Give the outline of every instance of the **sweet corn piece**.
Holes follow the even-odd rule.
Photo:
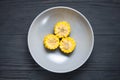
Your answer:
[[[75,50],[76,44],[76,43],[74,39],[70,37],[65,37],[67,38],[62,38],[62,40],[60,42],[60,46],[59,47],[62,52],[66,54],[71,54],[69,53],[73,52],[74,48]]]
[[[44,42],[43,40],[45,48],[49,49],[50,50],[55,50],[59,45],[59,38],[56,36],[52,34],[48,34],[48,35],[44,37]]]
[[[54,32],[56,35],[57,36],[60,38],[62,38],[67,37],[70,33],[71,30],[70,25],[68,22],[64,21],[61,21],[56,23],[54,28]]]

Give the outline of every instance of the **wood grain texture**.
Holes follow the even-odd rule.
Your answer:
[[[1,24],[0,34],[27,34],[29,28],[31,23],[36,16],[41,12],[46,9],[50,7],[57,6],[66,6],[71,7],[76,9],[82,13],[87,17],[91,24],[96,35],[97,34],[120,34],[120,23],[119,25],[120,18],[120,14],[119,16],[120,10],[120,3],[116,1],[118,0],[108,1],[97,1],[85,0],[68,1],[70,0],[64,1],[66,0],[62,1],[58,0],[52,1],[38,1],[40,0],[36,1],[29,0],[29,1],[20,0],[18,1],[14,0],[10,1],[6,0],[4,1],[0,1],[0,26]],[[8,29],[10,30],[5,30]]]
[[[0,0],[0,80],[120,80],[120,14],[120,1],[118,0]],[[84,65],[78,69],[72,72],[64,74],[57,74],[49,72],[40,67],[33,59],[30,54],[27,45],[27,33],[30,26],[32,22],[37,15],[44,10],[54,6],[66,6],[74,8],[84,14],[90,22],[94,31],[95,35],[95,43],[93,51],[90,57]]]
[[[4,71],[4,73],[3,71],[0,79],[3,80],[119,80],[120,78],[119,74],[120,72],[120,71],[73,71],[72,73],[58,74],[53,73],[46,71]],[[6,77],[6,73],[8,74]]]

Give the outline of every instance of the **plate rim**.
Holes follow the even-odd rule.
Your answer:
[[[94,37],[94,33],[91,25],[87,18],[79,11],[73,8],[65,6],[57,6],[49,8],[48,8],[39,13],[33,20],[29,28],[27,35],[27,39],[28,49],[34,61],[40,66],[44,69],[51,72],[58,73],[67,73],[75,70],[82,66],[89,58],[92,53],[94,45],[94,40],[95,42]],[[63,8],[71,10],[77,13],[84,18],[86,22],[87,22],[89,27],[92,34],[92,45],[91,45],[89,53],[86,58],[84,62],[79,66],[73,69],[66,71],[57,71],[59,72],[51,70],[46,68],[43,66],[39,64],[38,63],[35,59],[32,54],[32,51],[30,49],[30,45],[28,44],[30,44],[29,40],[30,42],[29,38],[30,34],[29,36],[30,32],[30,31],[33,25],[38,18],[43,14],[48,11],[53,9],[57,9],[58,8]]]

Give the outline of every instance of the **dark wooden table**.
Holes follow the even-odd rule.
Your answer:
[[[120,80],[120,1],[118,0],[65,0],[35,0],[0,0],[0,80]],[[92,54],[88,60],[83,66],[76,70],[72,72],[63,74],[57,74],[49,72],[45,70],[35,63],[29,52],[27,44],[27,33],[30,26],[33,20],[39,13],[48,8],[52,7],[54,6],[66,6],[74,8],[82,13],[87,17],[91,24],[94,31],[95,37],[95,43],[94,48]]]

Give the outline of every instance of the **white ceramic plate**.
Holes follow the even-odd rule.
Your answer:
[[[46,10],[41,13],[35,18],[30,27],[28,34],[28,46],[31,54],[33,58],[40,66],[49,71],[59,73],[64,73],[72,71],[78,68],[86,62],[86,61],[89,57],[92,51],[94,42],[94,37],[92,28],[90,24],[86,18],[81,13],[76,10],[72,8],[60,6],[58,7],[53,7]],[[44,48],[43,43],[44,36],[48,34],[53,33],[54,24],[59,21],[64,21],[62,20],[67,21],[71,24],[71,32],[70,36],[75,39],[76,43],[77,43],[76,48],[72,54],[68,56],[62,54],[59,49],[58,49],[54,51],[49,51]]]

